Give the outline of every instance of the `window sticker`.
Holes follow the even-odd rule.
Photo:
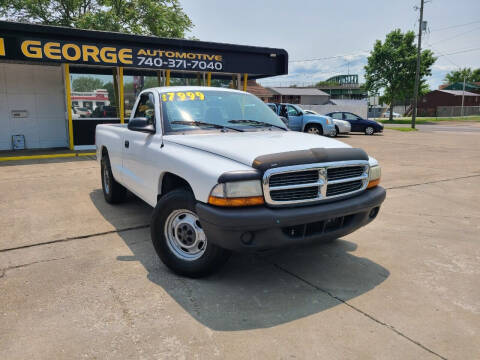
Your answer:
[[[163,102],[184,101],[202,101],[206,98],[203,92],[196,91],[194,92],[188,91],[186,92],[170,92],[164,93],[160,96]]]

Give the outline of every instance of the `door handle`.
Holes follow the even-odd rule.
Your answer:
[[[129,148],[129,141],[127,140],[125,140],[124,144],[125,148]]]

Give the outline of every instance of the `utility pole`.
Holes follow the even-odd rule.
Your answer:
[[[423,21],[424,0],[421,0],[420,13],[419,25],[418,40],[417,54],[416,73],[415,78],[414,99],[411,128],[415,128],[415,124],[417,112],[418,92],[420,77],[420,75],[421,41]]]
[[[461,117],[465,116],[464,115],[464,103],[465,87],[466,79],[466,75],[464,75],[463,87],[462,98],[461,113]]]

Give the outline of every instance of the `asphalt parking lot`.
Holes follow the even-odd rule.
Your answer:
[[[220,274],[194,281],[170,273],[157,258],[151,245],[148,225],[151,208],[136,198],[118,206],[112,206],[103,201],[98,164],[91,159],[19,162],[0,166],[0,359],[140,358],[145,359],[183,358],[188,359],[236,358],[295,359],[473,359],[480,358],[480,133],[450,131],[423,131],[408,133],[391,130],[376,136],[352,135],[341,139],[356,147],[362,147],[379,160],[383,168],[382,185],[387,188],[387,198],[376,221],[358,231],[329,245],[315,245],[258,255],[234,255]]]

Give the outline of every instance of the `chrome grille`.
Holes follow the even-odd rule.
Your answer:
[[[354,181],[351,181],[343,183],[329,184],[327,187],[327,197],[346,193],[361,189],[363,184],[362,180],[358,180]]]
[[[297,184],[313,183],[318,181],[319,177],[319,174],[317,170],[311,170],[309,171],[304,171],[292,173],[288,173],[272,175],[269,182],[271,187],[277,186],[281,186]]]
[[[309,187],[293,189],[279,190],[271,190],[270,197],[275,201],[289,201],[307,199],[315,199],[318,195],[318,186],[312,186],[314,187]]]
[[[369,170],[368,161],[358,160],[316,164],[309,164],[270,169],[265,172],[263,179],[264,194],[266,202],[271,205],[283,206],[315,202],[347,196],[361,191],[365,189],[368,183],[368,172]]]
[[[362,166],[348,166],[346,167],[330,168],[327,170],[327,174],[328,180],[332,180],[341,179],[351,178],[361,176],[364,171],[364,167]]]

